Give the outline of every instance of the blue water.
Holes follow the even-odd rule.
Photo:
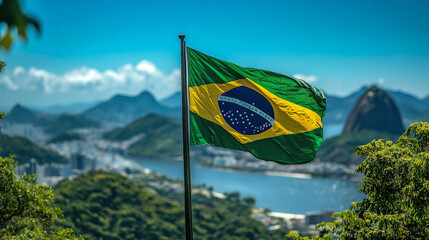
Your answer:
[[[247,196],[253,196],[256,200],[256,206],[264,208],[268,208],[272,211],[298,214],[302,214],[313,211],[330,210],[339,211],[347,209],[352,201],[360,201],[364,197],[356,191],[359,185],[357,182],[335,179],[312,178],[308,179],[274,176],[255,173],[224,171],[200,166],[195,162],[191,162],[191,176],[193,184],[204,184],[214,187],[214,191],[222,193],[236,191],[240,192],[242,197]],[[181,161],[173,161],[151,160],[143,159],[137,161],[145,166],[145,167],[173,178],[183,179],[183,167]]]
[[[342,124],[331,124],[329,125],[324,125],[324,129],[323,127],[324,133],[324,139],[336,136],[341,134],[342,130],[344,125]]]
[[[326,210],[342,211],[348,209],[352,201],[361,201],[364,196],[356,191],[360,183],[344,180],[335,179],[313,178],[308,179],[274,176],[256,173],[236,172],[219,170],[200,166],[197,162],[192,162],[191,158],[191,176],[193,184],[204,184],[214,187],[214,191],[220,193],[236,191],[240,192],[241,196],[253,196],[256,200],[256,206],[264,208],[268,208],[272,211],[299,214],[304,214],[308,212]],[[145,167],[173,178],[183,179],[183,166],[181,161],[172,161],[150,160],[143,159],[137,161]],[[337,125],[324,125],[324,137],[329,138],[340,134],[343,127],[342,123]]]

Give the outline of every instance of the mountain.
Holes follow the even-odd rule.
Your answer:
[[[175,109],[166,107],[157,102],[155,98],[148,92],[145,91],[140,94],[136,96],[116,95],[107,101],[99,104],[83,112],[83,115],[94,120],[100,121],[120,123],[128,123],[146,114],[151,113],[155,113],[171,117],[176,117],[180,116],[180,109],[178,108]]]
[[[410,106],[420,111],[429,110],[429,99],[419,99],[411,94],[405,93],[401,91],[387,91],[389,94],[395,101],[398,105],[403,105]]]
[[[343,129],[343,133],[358,132],[364,130],[364,129],[382,132],[389,132],[395,134],[402,134],[404,131],[401,115],[394,101],[387,92],[375,86],[373,86],[366,91],[359,99],[351,112]]]
[[[97,102],[80,102],[68,104],[57,104],[49,106],[43,107],[31,107],[38,112],[41,112],[49,114],[66,114],[64,113],[71,114],[75,114],[79,113],[100,103],[100,101],[95,101]]]
[[[31,158],[35,158],[39,164],[50,163],[67,163],[68,159],[65,158],[50,150],[45,149],[40,147],[33,143],[29,140],[23,137],[15,136],[9,136],[1,133],[0,138],[0,156],[8,156],[12,154],[16,155],[16,160],[21,164],[30,162]]]
[[[423,111],[421,115],[419,116],[417,120],[418,120],[418,121],[429,122],[429,110],[425,110],[427,111]]]
[[[53,134],[57,134],[69,131],[70,130],[82,128],[99,128],[101,124],[99,122],[89,119],[82,115],[75,115],[63,114],[59,116],[53,121],[46,126],[44,130],[47,133]]]
[[[345,122],[353,106],[358,99],[361,94],[367,90],[367,87],[362,87],[360,89],[345,97],[340,97],[327,94],[326,112],[323,120],[324,124],[337,124]]]
[[[24,107],[18,103],[12,108],[5,119],[7,121],[11,123],[28,124],[32,124],[36,119],[36,114],[32,111],[29,109]]]
[[[172,95],[160,101],[161,104],[165,106],[174,108],[175,107],[181,107],[181,100],[182,102],[181,96],[181,92],[177,92]]]
[[[429,93],[426,97],[421,100],[421,101],[423,104],[424,105],[429,107]]]
[[[142,135],[139,139],[128,147],[127,154],[131,156],[146,157],[176,157],[181,155],[181,122],[178,120],[154,114],[148,114],[121,128],[118,128],[104,134],[102,138],[112,141],[121,141],[128,140],[135,136]]]
[[[429,96],[423,99],[420,99],[415,96],[411,94],[398,91],[386,90],[387,93],[392,97],[400,111],[404,124],[408,126],[410,124],[424,118],[423,116],[425,111],[429,110]],[[324,124],[344,124],[349,114],[359,98],[369,87],[365,86],[349,95],[344,97],[340,97],[332,95],[326,94],[327,98],[327,108],[325,116],[323,120]]]
[[[355,147],[369,143],[373,140],[382,139],[394,141],[404,132],[401,115],[394,101],[387,92],[375,86],[365,90],[356,102],[346,121],[341,135],[325,140],[317,152],[316,158],[323,162],[329,162],[350,165],[358,165],[364,160],[354,153]]]
[[[5,121],[9,123],[20,124],[32,124],[35,126],[43,127],[47,125],[52,122],[55,118],[55,116],[44,114],[39,114],[33,110],[31,110],[28,108],[23,106],[18,103],[10,111],[5,119]]]

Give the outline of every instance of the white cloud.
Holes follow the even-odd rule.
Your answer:
[[[0,85],[2,85],[8,88],[9,89],[14,91],[18,89],[18,86],[14,84],[11,80],[9,76],[4,76],[6,77],[0,78]]]
[[[385,79],[383,78],[379,78],[377,81],[378,84],[381,85],[385,83]]]
[[[179,69],[175,69],[169,74],[165,74],[157,69],[155,65],[147,60],[143,60],[136,65],[126,64],[116,70],[109,69],[104,71],[100,71],[93,68],[83,67],[69,71],[61,75],[54,74],[43,69],[31,68],[27,70],[21,67],[16,67],[11,73],[5,72],[0,78],[0,88],[7,90],[35,92],[51,94],[60,93],[77,93],[81,94],[85,93],[90,94],[104,95],[108,97],[119,92],[126,94],[136,94],[144,90],[148,90],[152,93],[159,99],[172,94],[180,89],[180,73]]]
[[[150,62],[146,60],[142,60],[139,64],[138,63],[136,67],[137,69],[138,70],[143,72],[147,72],[151,74],[154,74],[156,70],[156,67]]]
[[[295,78],[303,80],[309,83],[315,83],[317,81],[317,77],[313,75],[308,75],[308,76],[298,73],[296,74],[294,74],[293,77],[295,77]]]
[[[20,73],[24,73],[25,69],[22,67],[19,66],[15,68],[13,72],[13,75],[19,75]]]

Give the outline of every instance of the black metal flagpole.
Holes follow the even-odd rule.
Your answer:
[[[186,48],[185,35],[180,33],[179,37],[181,41],[181,83],[182,105],[182,118],[183,140],[183,151],[184,173],[184,184],[185,206],[185,213],[186,235],[186,240],[193,240],[192,212],[191,180],[190,171],[190,155],[189,151],[190,147],[189,140],[188,98],[188,86],[187,65]]]

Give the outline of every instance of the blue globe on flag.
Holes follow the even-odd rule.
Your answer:
[[[229,126],[238,132],[245,135],[253,135],[265,132],[273,126],[275,119],[273,108],[268,100],[263,95],[252,89],[244,86],[239,86],[224,93],[219,97],[218,102],[219,108],[224,119]]]

